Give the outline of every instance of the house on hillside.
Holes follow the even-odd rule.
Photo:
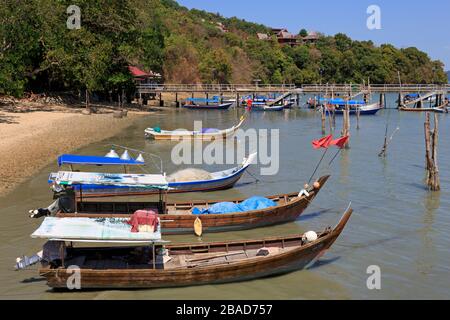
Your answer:
[[[318,33],[316,32],[309,32],[307,36],[303,37],[300,37],[302,42],[306,44],[312,44],[317,42],[317,41],[320,37]]]
[[[151,71],[146,72],[139,68],[135,66],[128,66],[128,69],[133,78],[134,81],[136,85],[144,84],[149,83],[156,83],[160,82],[162,78],[161,74]]]
[[[302,37],[299,35],[295,35],[291,33],[285,28],[272,28],[270,35],[262,33],[257,33],[258,40],[266,41],[270,40],[272,35],[276,36],[279,44],[284,45],[288,45],[292,47],[298,45],[315,43],[319,38],[319,34],[315,32],[312,32],[307,35],[308,36]]]
[[[284,45],[295,46],[299,44],[297,36],[291,33],[286,29],[282,29],[276,33],[277,39],[279,44]],[[272,30],[272,32],[273,32],[279,29],[274,29],[276,30]]]

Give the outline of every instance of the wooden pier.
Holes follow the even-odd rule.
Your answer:
[[[439,92],[445,95],[450,92],[450,84],[442,85],[402,84],[372,84],[368,85],[348,84],[306,84],[298,86],[291,84],[150,84],[140,84],[136,86],[136,96],[140,102],[145,104],[147,100],[159,100],[160,106],[164,105],[163,96],[171,95],[170,100],[175,101],[176,106],[179,106],[179,101],[184,97],[189,96],[193,98],[200,95],[208,99],[213,94],[220,96],[221,101],[223,97],[235,99],[239,102],[241,95],[276,94],[280,94],[281,98],[277,99],[277,102],[292,96],[297,97],[297,102],[301,94],[324,95],[331,97],[340,96],[352,99],[360,95],[364,97],[370,96],[373,93],[400,93],[400,95],[411,93],[417,93],[421,96],[435,92]]]
[[[450,94],[450,84],[442,85],[403,84],[401,86],[397,84],[373,84],[369,85],[333,84],[306,84],[299,86],[292,84],[269,84],[265,85],[245,84],[141,84],[137,86],[137,92],[143,94],[172,93],[267,93],[285,93],[292,92],[293,94],[300,93],[320,93],[327,92],[343,93],[362,94],[366,92],[389,93],[396,93],[400,92],[407,93],[422,93],[436,91],[444,91]]]

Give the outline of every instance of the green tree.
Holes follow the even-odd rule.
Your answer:
[[[212,52],[208,52],[204,57],[204,59],[200,62],[199,67],[201,77],[203,81],[210,83],[223,83],[221,84],[229,83],[231,76],[231,72],[232,72],[230,64],[224,51],[222,50],[213,50]]]

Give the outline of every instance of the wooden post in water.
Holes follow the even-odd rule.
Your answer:
[[[402,83],[401,78],[400,71],[397,71],[398,75],[399,84],[400,90],[398,100],[398,108],[402,107],[403,105],[403,100]]]
[[[330,123],[330,130],[333,131],[334,131],[336,124],[335,118],[336,120],[335,111],[335,106],[331,104],[328,110],[328,114]]]
[[[379,98],[380,107],[384,108],[386,107],[385,104],[385,95],[384,93],[380,93],[380,100]]]
[[[356,115],[357,121],[357,128],[359,131],[360,127],[360,107],[357,107]]]
[[[430,125],[430,116],[428,112],[426,114],[426,119],[424,124],[425,138],[426,159],[427,181],[428,188],[432,191],[440,191],[440,185],[439,172],[437,162],[437,155],[438,133],[438,118],[436,114],[434,114],[434,128],[431,132]]]
[[[333,124],[332,113],[331,108],[327,108],[327,113],[329,125],[330,131],[331,134],[333,131]]]
[[[326,128],[325,130],[326,124],[326,117],[325,110],[326,106],[324,104],[321,108],[321,117],[322,129],[322,133],[325,134],[326,132]]]
[[[350,123],[350,109],[348,103],[347,103],[345,107],[345,111],[343,113],[343,126],[341,134],[341,136],[347,136],[349,135]],[[349,148],[349,145],[348,140],[344,146],[345,150]]]

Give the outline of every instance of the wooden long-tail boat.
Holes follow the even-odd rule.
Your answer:
[[[316,184],[307,190],[307,194],[291,193],[266,197],[276,202],[276,206],[263,209],[241,212],[218,214],[208,214],[198,215],[192,213],[192,208],[205,209],[218,202],[225,202],[220,200],[208,201],[166,202],[161,200],[157,202],[107,202],[103,201],[95,202],[91,200],[84,201],[78,197],[76,203],[74,212],[58,212],[57,217],[87,217],[91,218],[100,217],[130,217],[135,211],[143,209],[152,210],[159,213],[163,234],[192,234],[194,230],[194,223],[197,218],[201,219],[203,232],[219,232],[250,229],[295,221],[303,212],[328,180],[329,176],[319,178]],[[228,199],[228,202],[240,203],[246,199]]]
[[[402,106],[404,107],[399,107],[400,112],[401,111],[412,112],[427,112],[444,113],[448,113],[448,109],[444,107],[438,107],[420,108],[414,108],[406,107]]]
[[[38,273],[46,279],[48,286],[55,288],[67,289],[74,271],[67,268],[73,265],[79,266],[79,289],[122,289],[176,287],[236,282],[283,274],[304,268],[316,259],[322,256],[332,245],[343,231],[352,213],[352,209],[348,208],[335,228],[328,227],[323,231],[314,233],[312,238],[310,232],[300,235],[295,235],[252,240],[199,243],[189,243],[169,245],[161,245],[153,244],[149,246],[78,248],[71,246],[67,247],[59,265],[50,265],[44,262]]]
[[[217,129],[204,129],[200,131],[176,130],[172,131],[168,130],[157,130],[154,128],[149,128],[145,129],[145,136],[152,139],[157,140],[166,140],[177,141],[185,139],[202,140],[212,141],[213,140],[225,139],[231,136],[241,127],[247,117],[242,116],[238,124],[230,128],[225,129],[221,130]]]
[[[192,110],[227,110],[234,104],[232,103],[223,103],[219,104],[208,104],[204,105],[198,104],[187,104],[183,105],[183,108],[191,109]]]

